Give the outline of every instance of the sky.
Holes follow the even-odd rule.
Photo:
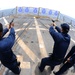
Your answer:
[[[71,17],[75,18],[75,0],[0,0],[0,10],[4,9],[15,8],[16,6],[20,6],[33,7],[42,7],[51,9],[60,11],[60,13],[67,15]]]

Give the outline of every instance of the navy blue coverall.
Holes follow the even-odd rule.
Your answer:
[[[65,64],[61,67],[59,71],[55,73],[57,74],[54,75],[61,75],[62,74],[75,64],[75,46],[72,47],[72,48],[65,58],[63,62],[63,63],[65,63]],[[66,61],[68,61],[67,60],[70,56],[70,62],[66,62],[66,63],[64,62]]]
[[[9,37],[3,38],[4,37],[0,38],[0,58],[1,62],[4,66],[8,68],[13,72],[16,74],[19,74],[20,72],[20,71],[17,65],[17,60],[15,55],[12,50],[13,49],[11,49],[14,44],[15,38],[15,32],[13,28],[11,28],[10,31],[9,35],[7,36]],[[4,29],[3,33],[3,37],[8,31],[7,27],[6,29]]]
[[[49,28],[49,32],[51,35],[54,41],[54,48],[53,48],[53,52],[51,56],[42,59],[41,63],[39,67],[40,70],[42,72],[47,64],[49,66],[51,67],[51,69],[53,70],[55,66],[61,64],[62,61],[62,62],[66,53],[70,43],[70,36],[67,33],[62,33],[59,27],[56,26],[55,29],[54,28],[53,26],[52,26]],[[57,29],[55,30],[55,29]],[[58,30],[56,31],[56,30]]]

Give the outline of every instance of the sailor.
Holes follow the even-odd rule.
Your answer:
[[[58,72],[52,72],[56,75],[61,75],[62,74],[75,64],[75,46],[72,47],[72,48],[65,58],[63,62],[63,66],[60,68]]]
[[[41,61],[41,63],[39,67],[40,72],[44,72],[43,71],[45,67],[46,66],[50,66],[51,68],[51,72],[53,70],[55,66],[61,64],[68,49],[70,42],[70,35],[68,33],[70,29],[69,25],[67,23],[63,23],[61,24],[61,28],[60,28],[57,26],[56,26],[55,22],[53,22],[51,27],[49,28],[49,32],[52,37],[54,41],[53,53],[48,57],[43,58]]]
[[[8,28],[3,29],[3,26],[0,22],[0,60],[2,64],[16,74],[20,74],[20,70],[21,72],[19,65],[20,67],[20,62],[18,62],[16,56],[13,52],[12,49],[11,49],[14,44],[15,40],[15,34],[14,27],[14,23],[11,23]],[[3,36],[10,30],[9,35],[6,37]]]

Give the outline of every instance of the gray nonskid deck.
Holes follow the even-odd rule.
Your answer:
[[[18,60],[21,61],[21,71],[20,75],[53,75],[52,71],[51,74],[49,73],[50,71],[49,72],[47,68],[49,67],[47,67],[45,68],[45,72],[43,73],[39,73],[38,66],[38,64],[41,60],[43,58],[49,55],[48,54],[48,53],[52,53],[53,45],[54,43],[52,38],[50,34],[49,33],[48,28],[47,29],[44,25],[47,25],[45,26],[49,27],[51,22],[52,21],[46,20],[42,20],[34,18],[30,18],[29,20],[29,18],[25,18],[25,20],[23,17],[22,22],[21,19],[15,18],[14,23],[15,23],[16,39],[17,39],[12,49],[13,49],[15,54],[18,56]],[[5,70],[3,74],[4,75],[14,75],[10,70],[6,69]],[[73,68],[71,68],[66,75],[73,75],[75,74],[71,72],[71,69]],[[32,23],[24,30],[24,29],[28,24],[32,19]],[[72,37],[74,37],[74,31],[72,31],[70,33]],[[74,44],[73,41],[71,41],[69,49],[70,49],[73,44]],[[54,70],[57,71],[59,68],[59,66],[56,66]],[[56,23],[60,25],[60,22],[58,22]],[[41,22],[38,21],[40,20]],[[7,20],[9,20],[8,18]],[[21,23],[19,22],[21,21]],[[71,33],[72,32],[72,35]]]

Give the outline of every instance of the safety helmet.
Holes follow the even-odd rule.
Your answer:
[[[63,29],[65,33],[69,33],[68,32],[70,28],[70,27],[67,23],[63,23],[62,25],[61,23],[61,28]]]

